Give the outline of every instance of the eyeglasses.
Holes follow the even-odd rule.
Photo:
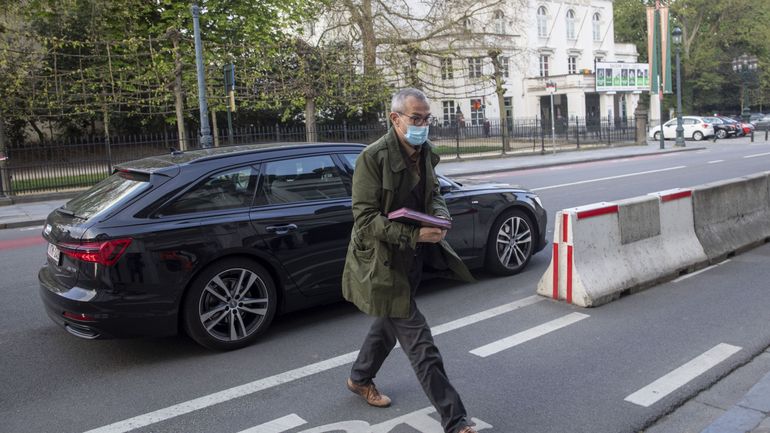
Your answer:
[[[436,120],[435,116],[430,115],[423,117],[415,115],[409,116],[401,112],[397,112],[397,114],[404,116],[410,119],[413,125],[417,126],[421,126],[428,125],[432,123]]]

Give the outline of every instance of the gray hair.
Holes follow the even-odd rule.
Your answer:
[[[420,90],[415,88],[406,88],[399,91],[393,96],[391,104],[391,112],[404,112],[407,98],[414,97],[420,101],[430,105],[428,97]]]

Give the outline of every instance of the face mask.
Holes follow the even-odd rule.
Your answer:
[[[420,146],[427,141],[429,130],[429,126],[420,126],[408,125],[406,134],[405,135],[407,142],[413,146]]]

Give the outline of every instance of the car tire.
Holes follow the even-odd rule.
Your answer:
[[[716,134],[717,138],[722,139],[723,139],[727,136],[727,132],[724,130],[718,130]]]
[[[699,131],[695,131],[692,136],[693,140],[698,141],[702,140],[704,138],[703,133]]]
[[[489,231],[485,261],[485,266],[488,271],[497,275],[514,275],[524,269],[533,255],[535,239],[535,227],[531,219],[524,211],[517,209],[510,209],[505,211],[495,220]]]
[[[654,133],[654,140],[656,141],[660,141],[661,136],[661,132],[659,131]]]
[[[261,265],[244,258],[229,258],[214,263],[200,273],[190,286],[183,302],[183,325],[187,333],[194,341],[207,348],[215,350],[232,350],[244,347],[254,342],[269,326],[275,314],[277,306],[277,296],[275,286],[271,276]]]

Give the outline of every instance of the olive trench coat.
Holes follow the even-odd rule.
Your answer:
[[[353,180],[352,195],[352,207],[354,222],[342,278],[342,290],[344,298],[369,315],[383,317],[406,318],[410,315],[411,290],[408,278],[408,273],[413,263],[419,232],[418,226],[388,221],[387,214],[402,207],[419,181],[418,175],[407,168],[396,133],[392,128],[388,133],[364,149],[357,159]],[[423,244],[425,250],[424,263],[442,276],[472,282],[473,278],[465,265],[446,241],[442,240],[436,244]],[[423,151],[427,152],[421,172],[425,177],[425,199],[424,208],[428,214],[449,218],[450,214],[439,191],[439,184],[434,169],[440,158],[432,150],[432,145],[427,141]]]

